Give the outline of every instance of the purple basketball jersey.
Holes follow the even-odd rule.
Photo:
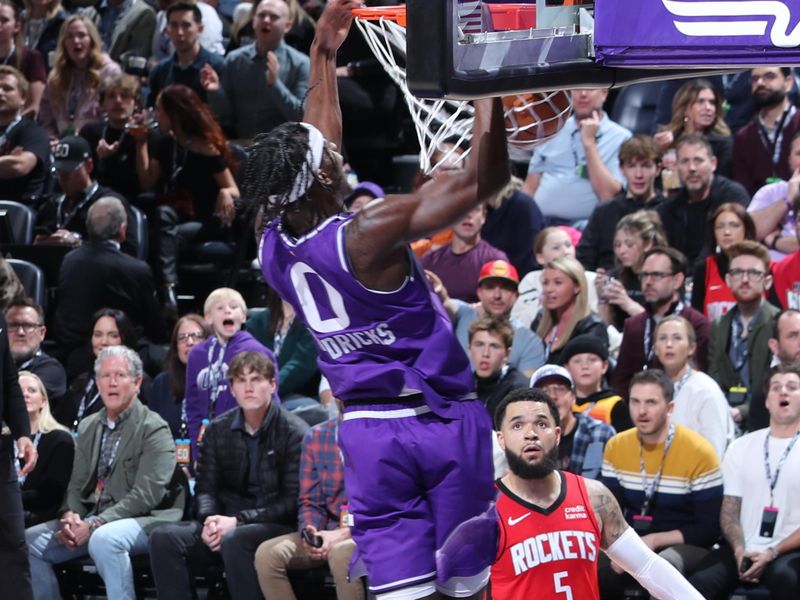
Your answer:
[[[372,291],[361,284],[352,273],[345,247],[345,228],[354,215],[346,214],[332,217],[298,240],[283,231],[278,218],[267,226],[261,243],[260,256],[263,273],[267,283],[292,305],[314,337],[319,350],[318,365],[329,381],[334,395],[345,402],[353,402],[397,398],[422,393],[428,406],[439,415],[448,417],[450,402],[474,398],[474,385],[468,358],[453,334],[451,324],[440,302],[430,288],[421,266],[409,249],[411,272],[401,287],[393,292]]]

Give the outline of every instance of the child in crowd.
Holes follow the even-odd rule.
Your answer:
[[[231,288],[219,288],[211,292],[204,304],[204,318],[212,330],[212,335],[192,349],[189,355],[186,374],[186,395],[184,407],[193,460],[198,458],[198,440],[204,420],[208,421],[237,406],[228,386],[227,369],[232,359],[241,352],[252,351],[263,353],[277,366],[273,352],[261,344],[249,333],[242,330],[247,314],[247,306],[240,293]]]

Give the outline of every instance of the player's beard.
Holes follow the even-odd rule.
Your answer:
[[[554,446],[553,448],[542,456],[541,460],[536,463],[528,463],[519,455],[506,448],[505,453],[510,470],[517,476],[525,480],[536,479],[541,479],[548,476],[557,468],[558,462],[558,447]]]

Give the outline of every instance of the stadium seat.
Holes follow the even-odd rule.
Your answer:
[[[24,260],[10,258],[6,261],[14,270],[23,286],[27,295],[46,309],[46,288],[44,272],[41,268],[34,264]]]
[[[649,82],[630,85],[622,88],[615,101],[610,115],[612,120],[636,134],[644,134],[649,135],[653,133],[655,129],[656,109],[662,82]]]
[[[35,213],[33,209],[25,205],[15,201],[7,200],[0,200],[0,215],[4,210],[9,220],[11,239],[0,239],[3,244],[32,244],[34,232]],[[4,238],[6,237],[5,232],[0,229],[0,234]]]
[[[137,254],[137,258],[146,261],[148,257],[149,245],[149,238],[148,219],[144,212],[131,204],[130,209],[135,221],[128,225],[128,232],[138,240]]]

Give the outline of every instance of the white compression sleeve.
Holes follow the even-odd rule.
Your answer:
[[[609,557],[632,576],[658,600],[669,600],[679,598],[683,600],[703,600],[703,598],[672,565],[652,551],[640,538],[630,526],[605,552]]]

